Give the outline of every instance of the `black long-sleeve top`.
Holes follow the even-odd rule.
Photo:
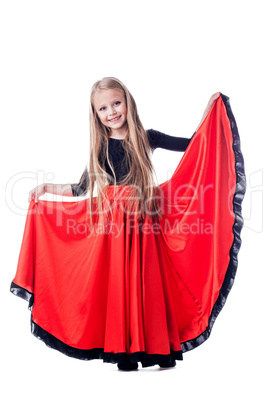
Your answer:
[[[153,129],[149,129],[145,131],[147,131],[149,142],[153,152],[156,148],[162,148],[168,150],[181,151],[181,152],[185,151],[190,142],[192,137],[191,138],[177,137],[168,135]],[[118,183],[128,172],[128,168],[122,162],[124,155],[125,151],[122,144],[122,140],[113,138],[109,138],[109,156],[111,161],[112,161],[117,181]],[[72,183],[71,185],[73,196],[80,196],[86,194],[88,190],[89,186],[89,179],[87,167],[86,167],[78,183]],[[106,160],[105,162],[105,166],[107,173],[113,176],[112,172]]]

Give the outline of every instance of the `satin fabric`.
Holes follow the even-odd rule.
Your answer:
[[[145,219],[142,224],[129,212],[127,196],[131,193],[131,186],[107,186],[107,196],[113,211],[105,214],[105,225],[99,225],[97,234],[92,234],[89,227],[88,200],[65,202],[39,200],[37,204],[32,200],[29,205],[16,274],[10,289],[17,295],[25,290],[23,297],[28,300],[32,297],[32,323],[42,329],[42,333],[52,336],[64,344],[78,350],[91,350],[96,349],[113,354],[143,352],[147,355],[168,355],[172,352],[184,352],[197,346],[209,336],[212,324],[225,301],[221,294],[227,272],[233,262],[231,253],[235,238],[234,228],[235,220],[234,199],[237,189],[237,175],[233,131],[223,94],[214,103],[209,113],[193,137],[171,178],[159,186],[162,216],[160,222]],[[233,283],[233,279],[228,282],[229,290]],[[231,271],[234,278],[236,266]],[[97,205],[94,198],[94,207],[97,212]]]

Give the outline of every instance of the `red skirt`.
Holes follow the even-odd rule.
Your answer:
[[[197,347],[208,338],[215,320],[224,305],[233,283],[237,267],[237,256],[241,243],[240,234],[243,224],[241,206],[246,186],[243,159],[237,127],[227,96],[221,94],[191,141],[171,178],[158,186],[161,202],[162,219],[150,221],[147,216],[142,222],[134,215],[129,213],[128,202],[131,186],[108,186],[107,193],[112,212],[107,210],[104,222],[95,227],[95,232],[91,231],[89,223],[88,200],[69,202],[46,201],[30,202],[18,262],[17,271],[11,285],[11,292],[29,301],[32,333],[51,347],[69,356],[82,359],[101,359],[105,362],[141,362],[143,367],[158,364],[169,364],[173,359],[182,360],[183,353]],[[93,203],[97,209],[96,196]]]

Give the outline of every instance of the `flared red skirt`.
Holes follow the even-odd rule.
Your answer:
[[[243,224],[241,205],[245,190],[244,163],[236,123],[231,110],[228,97],[221,95],[214,104],[208,115],[194,136],[171,178],[158,186],[162,218],[150,220],[147,216],[141,221],[129,208],[132,186],[107,186],[107,208],[102,222],[95,220],[94,232],[90,227],[88,207],[88,199],[71,202],[60,202],[40,200],[37,204],[32,200],[29,205],[18,263],[16,275],[11,284],[11,292],[29,301],[32,333],[51,347],[72,357],[83,359],[102,359],[106,362],[140,361],[144,367],[156,364],[169,364],[173,359],[181,360],[183,353],[196,347],[208,338],[215,320],[222,308],[233,284],[237,267],[237,255],[241,244],[240,233]],[[97,203],[94,197],[94,207],[97,212]]]

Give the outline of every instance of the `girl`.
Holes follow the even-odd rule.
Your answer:
[[[44,183],[32,189],[29,193],[28,203],[33,197],[37,203],[39,198],[46,192],[66,196],[77,196],[84,195],[90,188],[90,197],[92,198],[94,183],[98,184],[100,188],[104,187],[104,179],[108,176],[109,182],[124,184],[136,184],[140,187],[153,183],[151,174],[155,172],[148,153],[159,147],[165,149],[177,151],[185,151],[190,141],[188,138],[170,136],[155,130],[144,130],[140,120],[134,98],[124,84],[116,78],[106,77],[94,84],[91,93],[90,118],[90,149],[89,174],[86,167],[78,184],[58,184]],[[211,96],[200,122],[195,132],[199,128],[209,112],[215,100],[220,96],[220,91]],[[151,190],[145,190],[144,199],[148,194]],[[89,185],[89,175],[91,179]]]
[[[224,303],[222,294],[225,272],[233,274],[235,267],[229,262],[228,251],[232,245],[237,250],[238,230],[234,242],[232,230],[234,224],[226,196],[238,176],[236,171],[217,176],[219,167],[235,161],[231,144],[234,134],[230,129],[229,121],[226,114],[228,98],[218,92],[211,97],[196,131],[191,139],[171,136],[152,129],[145,130],[140,120],[134,98],[122,82],[112,77],[106,77],[92,85],[90,111],[90,144],[89,167],[85,169],[78,183],[64,184],[43,183],[29,192],[30,209],[34,212],[35,220],[27,222],[16,276],[11,285],[11,292],[28,300],[35,300],[32,318],[32,332],[50,346],[70,356],[86,359],[101,358],[106,362],[117,363],[119,370],[137,370],[139,360],[144,368],[157,364],[161,367],[174,367],[177,360],[182,360],[182,353],[199,345],[208,337],[215,318]],[[78,212],[74,219],[81,225],[89,215],[90,225],[86,237],[77,232],[67,237],[61,233],[46,244],[37,240],[38,250],[32,255],[38,260],[33,269],[38,269],[38,275],[32,275],[37,284],[25,284],[25,270],[29,270],[29,265],[23,257],[32,248],[25,244],[41,235],[46,236],[50,226],[57,230],[55,223],[45,224],[44,233],[41,228],[47,218],[51,220],[51,213],[46,216],[46,207],[59,208],[56,203],[40,201],[42,207],[37,206],[38,198],[46,192],[68,196],[85,195],[89,190],[89,199],[81,202],[83,212]],[[182,152],[187,150],[191,143],[191,148],[171,179],[159,186],[155,185],[153,176],[155,172],[151,160],[151,152],[158,147]],[[206,212],[202,211],[203,223],[191,208],[196,209],[196,197],[189,197],[195,183],[198,189],[207,184],[207,189],[214,188],[209,180],[217,183]],[[219,242],[219,231],[204,235],[201,225],[197,234],[193,229],[209,220],[218,225],[223,221],[225,226],[220,235],[225,236],[226,242],[221,239],[220,250],[217,254],[215,243]],[[222,164],[213,156],[219,144],[225,145]],[[109,232],[95,232],[100,219]],[[184,231],[176,232],[178,216],[184,224]],[[177,197],[173,203],[173,194],[185,189],[184,197]],[[212,259],[219,274],[210,275]],[[67,260],[61,257],[65,247],[63,239],[66,243]],[[112,223],[117,225],[118,232],[111,232]],[[92,197],[95,183],[97,188],[97,197]],[[87,241],[82,248],[76,240]],[[240,195],[232,191],[233,199]],[[215,210],[213,202],[218,202],[219,206]],[[89,214],[84,208],[88,201]],[[57,276],[53,270],[53,262],[56,266]],[[51,248],[52,260],[48,259],[49,252]],[[39,221],[39,207],[43,219]],[[231,287],[227,281],[228,293]],[[108,212],[103,208],[108,204]],[[241,170],[239,177],[244,177]]]

